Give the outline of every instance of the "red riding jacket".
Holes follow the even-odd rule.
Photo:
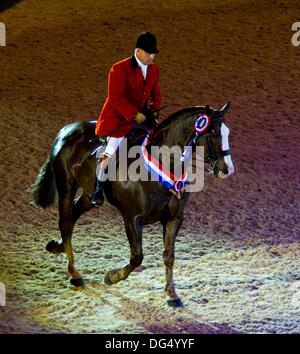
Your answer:
[[[136,124],[134,119],[138,112],[142,112],[144,107],[148,105],[148,108],[159,109],[161,102],[161,98],[159,82],[159,67],[154,63],[148,66],[146,79],[145,81],[141,70],[134,56],[132,56],[113,65],[109,72],[108,89],[108,96],[105,103],[98,120],[95,131],[97,136],[105,136],[122,137],[129,133]]]

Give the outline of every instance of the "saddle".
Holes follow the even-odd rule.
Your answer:
[[[134,145],[140,145],[146,136],[151,132],[153,133],[158,126],[158,119],[159,111],[152,111],[147,108],[143,109],[143,113],[146,117],[146,121],[140,125],[136,125],[134,129],[125,136],[127,139],[127,143],[129,148]],[[106,137],[97,137],[89,141],[93,144],[97,143],[91,151],[90,157],[92,157],[103,150],[104,152],[107,141]],[[163,106],[160,110],[164,108]],[[117,152],[118,154],[118,149]]]

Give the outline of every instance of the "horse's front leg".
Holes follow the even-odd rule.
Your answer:
[[[175,240],[178,232],[183,220],[183,216],[181,215],[177,218],[164,224],[163,223],[164,231],[164,251],[163,256],[166,269],[166,285],[165,290],[169,298],[167,302],[169,306],[174,307],[183,307],[183,305],[176,293],[173,278],[173,269],[175,257]]]
[[[110,285],[117,283],[121,280],[125,280],[134,269],[141,265],[143,259],[142,246],[142,241],[143,221],[142,217],[137,216],[132,220],[124,217],[125,227],[127,236],[130,246],[131,254],[130,261],[127,265],[122,268],[109,271],[107,273],[104,280],[105,284]]]

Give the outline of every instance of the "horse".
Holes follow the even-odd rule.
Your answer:
[[[39,172],[31,188],[31,202],[36,206],[46,208],[53,205],[58,194],[59,225],[61,241],[49,241],[45,249],[52,253],[66,252],[71,284],[78,287],[83,287],[84,283],[81,275],[75,266],[74,257],[71,240],[74,226],[80,216],[95,206],[91,202],[91,197],[95,187],[97,160],[95,154],[90,153],[99,145],[99,141],[95,135],[95,121],[85,121],[72,123],[65,126],[59,131],[53,143],[49,156]],[[183,221],[183,213],[190,194],[183,190],[180,196],[170,192],[163,184],[156,180],[146,181],[124,181],[117,178],[113,181],[107,180],[104,185],[105,200],[116,208],[123,217],[126,233],[130,247],[130,260],[124,267],[107,271],[104,279],[105,285],[111,285],[126,279],[133,270],[141,265],[143,260],[142,239],[143,226],[159,221],[163,227],[163,241],[164,245],[163,258],[166,271],[166,282],[165,291],[168,297],[167,302],[170,307],[180,307],[184,305],[176,293],[173,277],[173,268],[175,256],[175,239]],[[152,142],[161,146],[179,146],[183,149],[188,144],[193,146],[204,145],[204,161],[211,164],[211,173],[223,180],[234,172],[228,141],[229,129],[224,122],[224,116],[230,105],[228,101],[221,109],[217,110],[207,106],[195,106],[182,109],[172,114],[154,129]],[[200,117],[209,118],[205,132],[195,139],[195,127]],[[77,191],[81,189],[81,194],[76,196]]]

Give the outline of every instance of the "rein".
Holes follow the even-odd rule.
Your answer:
[[[155,158],[149,154],[146,147],[150,145],[151,136],[153,135],[154,129],[152,129],[149,134],[147,134],[142,144],[142,155],[144,159],[144,164],[146,168],[151,175],[155,176],[157,180],[165,186],[172,193],[179,199],[181,199],[181,196],[185,189],[186,184],[188,183],[188,179],[187,172],[184,170],[183,174],[179,177],[177,177],[170,171],[164,168],[160,161]],[[194,126],[194,132],[193,136],[189,141],[180,159],[184,167],[187,166],[193,146],[194,146],[201,136],[205,134],[211,125],[213,119],[207,114],[200,114],[196,119]],[[215,153],[212,147],[209,143],[209,154],[212,154],[212,159],[214,160],[214,164],[212,168],[214,169],[217,162]]]

